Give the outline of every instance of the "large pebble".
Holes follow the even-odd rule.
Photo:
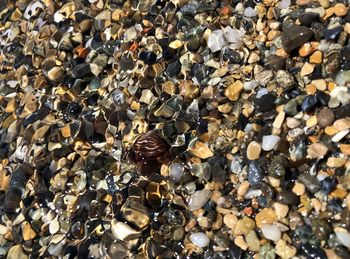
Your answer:
[[[188,203],[188,207],[190,211],[194,211],[199,209],[203,207],[205,203],[209,200],[212,195],[212,192],[209,190],[203,189],[205,190],[201,190],[197,191],[191,195],[191,196]]]
[[[286,26],[286,27],[283,31],[281,36],[283,48],[288,52],[289,52],[301,46],[310,39],[313,35],[313,31],[307,27],[303,26],[298,26],[293,24],[293,25]]]
[[[208,43],[207,41],[208,46],[212,52],[216,52],[220,50],[226,45],[227,45],[227,42],[224,36],[224,32],[221,30],[215,30],[209,35],[208,39]]]
[[[338,239],[342,244],[343,245],[348,248],[350,249],[350,233],[348,232],[342,232],[339,231],[335,232],[335,233]]]
[[[205,233],[201,232],[197,233],[194,233],[190,235],[190,238],[191,242],[197,246],[202,248],[208,246],[210,241],[208,237]]]
[[[280,139],[280,137],[279,136],[271,135],[265,135],[267,136],[263,136],[262,143],[262,149],[266,151],[270,151],[276,146]]]
[[[265,238],[276,242],[281,239],[281,232],[279,228],[275,225],[265,224],[263,224],[261,228],[263,234]]]

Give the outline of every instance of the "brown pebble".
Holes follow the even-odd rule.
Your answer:
[[[342,153],[346,155],[350,155],[350,144],[340,144],[339,147]]]
[[[334,13],[338,16],[345,16],[348,12],[348,8],[342,3],[337,3],[334,7]]]
[[[320,51],[315,51],[310,57],[309,61],[311,62],[309,63],[317,64],[321,64],[322,62],[322,52]]]
[[[346,130],[350,128],[350,118],[341,118],[343,119],[339,119],[335,121],[333,125],[336,130],[341,131]]]
[[[308,156],[313,159],[314,158],[321,158],[325,156],[328,151],[328,147],[321,143],[314,143],[310,145],[307,151]]]
[[[318,113],[317,118],[317,122],[319,126],[323,128],[332,124],[335,119],[335,117],[334,113],[331,109],[327,108],[325,108]]]
[[[271,224],[277,220],[277,216],[274,210],[275,209],[269,208],[265,208],[259,212],[256,216],[255,218],[256,224],[259,228],[261,228],[263,224]]]
[[[253,141],[248,145],[247,150],[247,158],[250,160],[255,160],[259,158],[261,151],[261,145],[255,141]]]

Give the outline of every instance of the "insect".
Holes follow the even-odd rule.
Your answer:
[[[143,176],[149,177],[158,172],[162,164],[167,163],[171,160],[170,150],[170,146],[163,137],[162,138],[156,130],[153,130],[141,136],[136,140],[131,149],[129,154],[129,158],[136,164],[139,171]]]

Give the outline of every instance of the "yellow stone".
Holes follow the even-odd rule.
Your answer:
[[[281,128],[282,125],[284,121],[285,117],[285,113],[282,109],[282,112],[281,110],[275,119],[273,123],[273,127],[278,128],[278,129]]]
[[[236,226],[238,219],[236,215],[232,214],[226,214],[223,219],[224,224],[231,229],[234,229],[235,225]]]
[[[169,44],[169,46],[170,48],[175,49],[179,48],[183,46],[183,42],[179,40],[175,40],[173,41]]]
[[[343,189],[337,188],[337,189],[330,193],[330,195],[336,198],[343,199],[346,197],[347,193],[347,191]]]
[[[306,122],[306,126],[308,127],[312,127],[316,125],[317,125],[317,117],[315,116],[311,116]]]
[[[336,130],[341,131],[346,130],[350,128],[350,118],[341,118],[343,119],[339,119],[335,121],[333,125]]]
[[[313,49],[310,43],[308,42],[306,43],[305,43],[301,46],[299,50],[299,54],[301,57],[305,57],[311,54],[313,50]]]
[[[298,250],[294,247],[287,244],[286,241],[281,239],[281,240],[278,241],[275,248],[276,254],[280,256],[283,259],[288,259],[294,257],[297,251]]]
[[[288,205],[283,204],[276,202],[273,205],[273,206],[275,210],[275,212],[278,218],[282,219],[286,217],[289,211],[289,209]]]
[[[310,74],[313,72],[315,65],[313,64],[309,64],[311,63],[306,62],[301,69],[301,70],[300,74],[302,77]]]
[[[243,90],[243,83],[241,81],[237,80],[237,81],[232,84],[231,84],[226,88],[224,93],[227,98],[231,101],[237,101],[240,95],[240,94]]]
[[[259,228],[261,228],[263,224],[270,224],[274,223],[277,219],[277,216],[274,210],[275,209],[269,208],[265,208],[259,212],[256,216],[255,218],[256,224]]]
[[[327,85],[324,79],[316,79],[318,80],[313,80],[311,83],[315,85],[318,90],[325,91],[327,89]]]
[[[246,216],[239,220],[238,220],[235,226],[234,230],[234,234],[237,235],[245,235],[249,233],[249,231],[255,228],[255,224],[254,220],[250,219],[250,218]]]
[[[340,144],[339,147],[342,153],[346,155],[350,155],[350,144]]]
[[[247,158],[250,160],[255,160],[259,158],[261,151],[261,145],[255,141],[251,141],[253,142],[250,142],[247,148]]]
[[[190,153],[202,159],[206,159],[213,156],[214,155],[213,153],[208,146],[204,143],[200,141],[196,141],[196,142],[193,147],[192,147],[189,149]]]
[[[338,131],[332,126],[327,126],[325,129],[325,133],[330,136],[331,136],[335,135]]]
[[[327,166],[332,167],[342,167],[347,161],[347,159],[338,157],[329,157],[327,161]]]
[[[322,62],[322,52],[320,51],[315,51],[310,57],[309,59],[310,63],[317,64],[321,64]]]
[[[237,236],[234,241],[235,244],[243,250],[247,250],[248,248],[248,246],[246,242],[245,242],[243,237],[241,236]]]
[[[310,95],[312,95],[316,93],[316,89],[315,85],[311,84],[309,84],[305,86],[306,93]]]
[[[36,232],[31,228],[30,224],[26,221],[22,223],[21,228],[22,226],[22,231],[23,239],[26,241],[34,239],[36,236]]]
[[[337,3],[334,7],[334,13],[338,16],[345,16],[348,12],[348,8],[342,3]]]
[[[296,195],[300,196],[304,194],[305,192],[305,188],[304,184],[297,182],[296,181],[292,190]]]

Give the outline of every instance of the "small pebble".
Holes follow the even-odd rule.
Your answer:
[[[265,238],[276,242],[281,239],[281,232],[277,226],[268,224],[263,224],[261,228],[263,234]]]
[[[265,135],[267,136],[263,136],[262,143],[262,149],[265,151],[269,151],[273,149],[277,144],[279,142],[280,138],[279,136],[271,135]]]
[[[190,235],[190,238],[191,242],[197,246],[202,248],[208,246],[210,241],[210,240],[206,234],[202,232],[197,232],[199,233],[194,233]]]

